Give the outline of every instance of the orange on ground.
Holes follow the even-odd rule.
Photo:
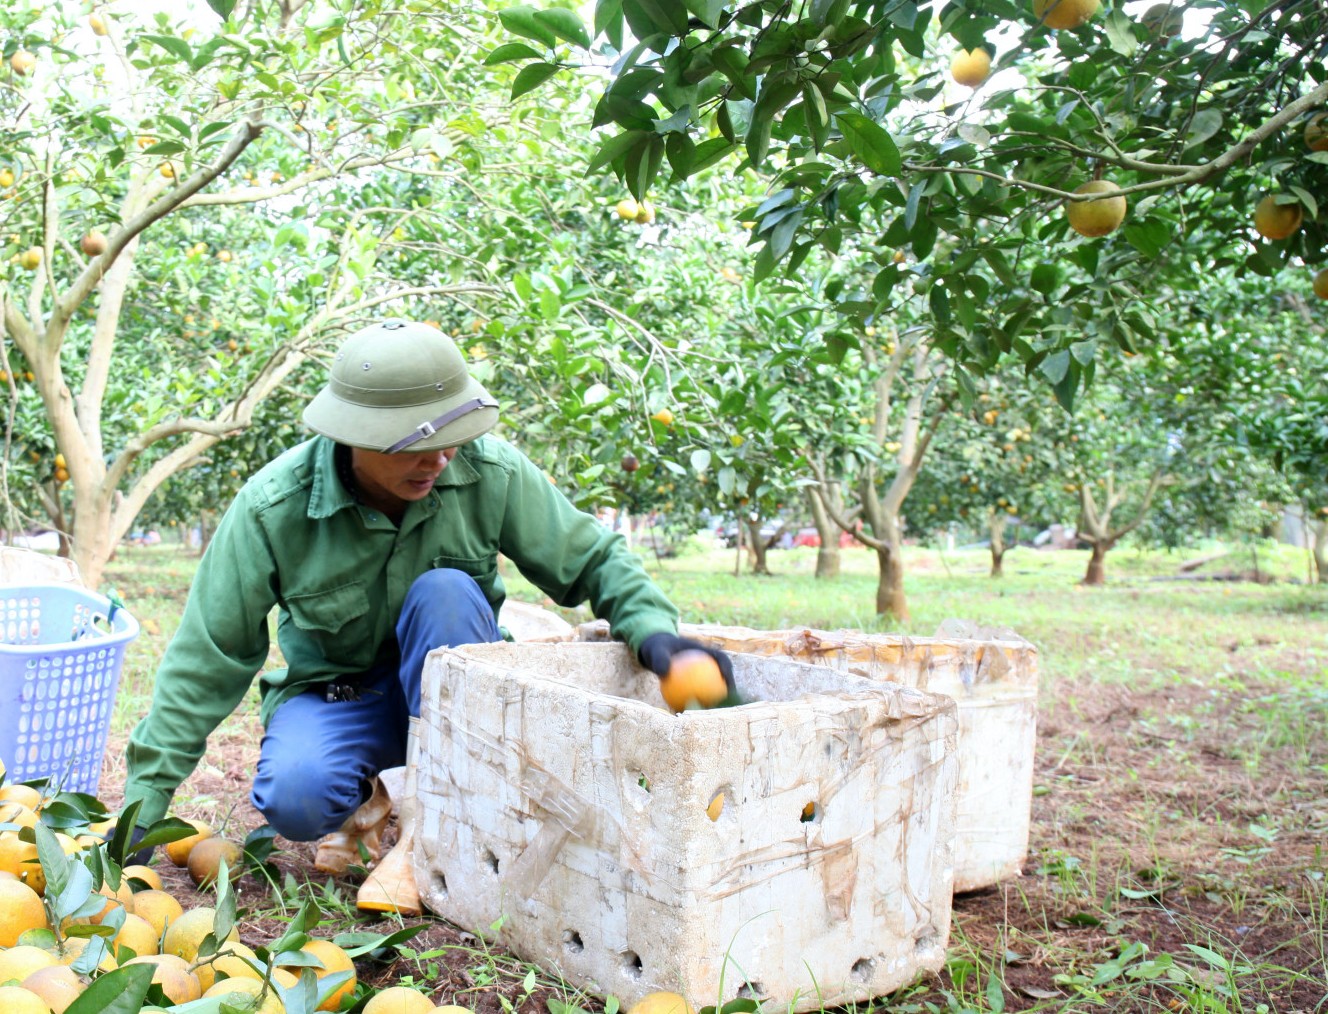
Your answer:
[[[159,939],[169,924],[177,920],[184,913],[181,904],[166,891],[154,890],[140,892],[134,896],[134,913],[148,922],[153,928]]]
[[[198,978],[189,968],[189,964],[184,959],[168,954],[136,957],[125,964],[151,964],[155,966],[152,981],[159,985],[173,1004],[183,1004],[200,998],[202,993],[201,986]]]
[[[185,819],[185,822],[195,827],[197,834],[168,843],[164,847],[164,851],[171,862],[178,867],[183,867],[187,865],[189,853],[197,843],[212,836],[214,832],[207,824],[201,821]]]
[[[121,947],[129,948],[137,956],[156,955],[159,951],[160,936],[147,920],[135,914],[128,914],[113,940],[111,947],[113,953],[118,954]]]
[[[709,708],[719,704],[728,696],[728,690],[718,664],[712,656],[705,652],[697,650],[685,650],[672,657],[668,674],[659,681],[660,692],[669,708],[676,713],[694,705]]]
[[[82,979],[68,966],[57,964],[41,969],[33,973],[21,983],[22,987],[34,993],[44,1000],[54,1014],[63,1014],[86,987]]]
[[[123,868],[122,873],[124,880],[135,878],[147,884],[148,888],[159,891],[163,890],[163,883],[157,871],[147,865],[135,864]]]
[[[320,980],[331,973],[348,971],[352,973],[350,977],[319,1004],[317,1009],[323,1011],[339,1011],[341,998],[354,990],[357,981],[354,962],[342,948],[329,940],[312,938],[300,949],[304,952],[313,955],[322,963],[322,968],[314,967],[315,975]],[[301,969],[296,966],[282,966],[298,976]]]
[[[226,978],[246,978],[263,979],[263,973],[257,969],[263,968],[263,963],[250,948],[240,942],[227,942],[222,945],[220,954],[206,963],[197,965],[194,970],[205,992],[219,979]]]
[[[36,994],[24,988],[17,986],[0,986],[0,1010],[7,1014],[52,1014],[49,1006]]]
[[[630,1007],[627,1014],[694,1014],[693,1009],[684,997],[676,993],[663,991],[648,994]]]
[[[402,986],[394,986],[380,991],[372,997],[363,1009],[362,1014],[433,1014],[436,1009],[433,1003],[423,994],[411,988]]]
[[[0,801],[19,803],[34,811],[39,810],[42,803],[42,796],[40,791],[30,786],[18,783],[12,783],[0,787]]]
[[[162,953],[178,956],[191,963],[197,959],[199,946],[207,935],[213,931],[216,914],[215,909],[208,907],[199,907],[186,912],[166,929],[162,943]],[[230,934],[225,938],[229,941],[238,941],[238,932],[232,927]]]
[[[63,949],[58,957],[59,963],[67,966],[72,964],[90,944],[91,940],[100,938],[71,937],[65,939],[63,943]],[[111,971],[119,966],[107,946],[106,954],[98,964],[98,969],[102,971]]]
[[[247,978],[231,978],[219,980],[203,993],[204,997],[210,998],[232,996],[236,999],[227,1006],[259,1014],[285,1014],[285,1008],[275,990],[269,986],[264,994],[265,985],[262,980]],[[261,993],[263,1001],[257,1002]]]
[[[51,953],[38,947],[27,945],[16,945],[0,951],[0,983],[14,980],[20,983],[34,972],[57,964],[56,957]]]
[[[243,859],[243,849],[239,844],[219,837],[211,837],[198,842],[191,850],[186,864],[191,879],[200,888],[208,887],[216,881],[219,873],[221,860],[225,860],[230,875],[234,875]]]
[[[0,947],[10,948],[16,945],[21,934],[30,929],[44,929],[47,925],[46,915],[40,897],[32,888],[17,880],[0,879]],[[0,1005],[0,1010],[6,1009]]]
[[[8,801],[0,802],[0,823],[13,824],[23,827],[34,827],[39,818],[36,812],[28,806],[17,801]],[[2,832],[8,834],[13,832]]]

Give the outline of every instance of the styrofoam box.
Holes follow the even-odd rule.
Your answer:
[[[672,714],[664,707],[654,674],[639,667],[626,647],[616,643],[519,643],[441,649],[428,656],[423,678],[415,874],[430,910],[595,994],[616,996],[625,1006],[655,990],[682,992],[697,1006],[750,995],[799,1012],[883,995],[942,965],[950,929],[956,718],[952,700],[786,659],[734,656],[735,677],[748,702],[738,707]]]
[[[1031,815],[1039,671],[1037,648],[1022,639],[940,637],[934,638],[801,628],[774,631],[706,624],[682,624],[679,633],[730,651],[795,659],[952,697],[958,704],[958,772],[954,890],[971,891],[1019,874],[1027,853]],[[582,624],[571,636],[584,641],[604,641],[610,636],[606,622]]]

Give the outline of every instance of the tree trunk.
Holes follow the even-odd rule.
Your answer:
[[[990,538],[991,566],[990,577],[995,578],[1003,577],[1003,560],[1006,550],[1004,539],[1004,531],[1008,523],[1008,516],[1005,512],[992,508],[989,512],[988,518]]]
[[[747,529],[748,539],[748,548],[751,565],[751,573],[759,575],[770,575],[767,563],[767,546],[760,533],[761,525],[760,518],[756,520],[743,522]]]
[[[1091,554],[1086,573],[1082,583],[1088,586],[1100,586],[1105,584],[1105,556],[1114,545],[1114,540],[1104,541],[1093,542]]]
[[[1314,535],[1313,546],[1313,555],[1317,577],[1317,582],[1321,584],[1328,584],[1328,519],[1315,523],[1309,523]]]
[[[876,599],[876,610],[878,614],[906,622],[910,617],[904,589],[904,572],[902,556],[897,540],[893,545],[887,543],[877,550],[879,571],[878,584]]]
[[[808,489],[807,496],[813,520],[820,542],[817,554],[815,577],[819,579],[832,579],[839,576],[841,563],[839,544],[839,530],[830,517],[820,495],[813,489]]]

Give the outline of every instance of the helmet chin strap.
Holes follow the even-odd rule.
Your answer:
[[[475,398],[463,403],[435,418],[421,423],[408,435],[383,451],[383,453],[394,453],[402,451],[419,441],[431,436],[444,426],[465,415],[482,408],[499,406],[495,399],[488,398]]]

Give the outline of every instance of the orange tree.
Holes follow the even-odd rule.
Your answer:
[[[569,68],[583,67],[606,79],[592,124],[604,129],[588,169],[617,175],[638,199],[663,179],[687,179],[719,163],[767,182],[768,198],[752,210],[755,278],[795,275],[816,249],[835,253],[856,236],[875,256],[874,276],[865,296],[844,294],[835,309],[861,326],[912,301],[933,345],[952,361],[961,398],[972,400],[972,377],[1008,357],[1047,383],[1066,407],[1091,383],[1099,356],[1110,346],[1133,350],[1157,339],[1152,287],[1158,268],[1190,250],[1204,263],[1268,275],[1298,261],[1322,263],[1328,238],[1317,202],[1328,179],[1328,152],[1313,119],[1328,102],[1328,77],[1322,57],[1328,38],[1328,10],[1317,0],[1174,2],[1166,15],[1139,19],[1114,0],[1070,4],[901,0],[817,0],[804,4],[655,3],[650,0],[598,0],[591,27],[565,8],[510,6],[501,15],[511,38],[489,60],[513,65],[512,94],[523,95]],[[1105,239],[1085,238],[1070,228],[1063,205],[1086,209],[1122,199],[1128,204],[1123,226]],[[974,91],[948,80],[951,53],[980,46],[994,56],[994,75]],[[1079,188],[1099,178],[1120,188],[1100,198]],[[893,257],[907,248],[919,264],[911,279]]]
[[[0,12],[6,58],[21,47],[37,60],[0,92],[7,142],[0,174],[0,236],[6,245],[0,297],[10,408],[6,430],[9,528],[31,524],[35,514],[64,531],[86,579],[95,586],[110,553],[154,491],[180,470],[206,461],[219,442],[251,426],[258,406],[347,329],[404,307],[411,298],[501,298],[488,264],[457,256],[409,282],[400,279],[390,245],[403,219],[432,219],[436,234],[448,234],[427,201],[402,200],[403,180],[483,177],[497,152],[509,179],[516,174],[508,151],[522,128],[474,91],[483,74],[473,40],[487,25],[483,9],[467,8],[465,22],[444,10],[422,10],[405,19],[387,5],[266,4],[213,0],[193,25],[125,3],[101,6],[97,32],[72,5],[11,5]],[[31,478],[43,482],[40,499],[31,496]]]

